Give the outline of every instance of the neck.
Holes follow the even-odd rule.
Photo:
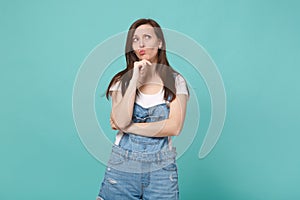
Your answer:
[[[145,74],[146,75],[142,77],[141,83],[145,84],[146,83],[150,83],[157,82],[159,79],[160,81],[160,79],[156,71],[156,65],[157,65],[156,63],[152,63],[152,65],[147,67],[147,69]]]
[[[150,78],[155,76],[156,74],[156,66],[157,64],[153,62],[152,61],[152,65],[151,66],[147,68],[147,74],[146,72],[147,75],[146,76]]]

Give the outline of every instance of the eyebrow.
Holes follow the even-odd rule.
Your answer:
[[[153,35],[150,33],[144,33],[141,35]],[[138,35],[136,35],[136,34],[132,36],[134,37]]]

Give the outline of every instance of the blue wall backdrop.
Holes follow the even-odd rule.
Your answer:
[[[227,95],[227,117],[221,137],[213,151],[203,160],[198,159],[198,152],[205,133],[200,131],[190,147],[178,161],[181,199],[226,200],[273,200],[300,199],[299,187],[300,183],[300,122],[300,91],[299,87],[300,63],[299,58],[300,48],[299,1],[260,1],[256,0],[232,1],[187,0],[183,1],[73,1],[67,0],[37,1],[4,1],[0,1],[0,88],[1,94],[0,121],[0,200],[31,199],[73,199],[80,200],[95,199],[106,167],[88,153],[78,137],[72,114],[72,93],[77,71],[85,58],[94,47],[111,36],[128,29],[131,23],[139,18],[152,18],[158,21],[162,27],[176,30],[191,37],[204,47],[217,65],[223,78]],[[203,108],[201,114],[206,121],[208,109]]]

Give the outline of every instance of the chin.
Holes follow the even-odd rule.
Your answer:
[[[147,59],[145,60],[150,60],[149,57],[150,56],[144,55],[139,58],[140,60]]]

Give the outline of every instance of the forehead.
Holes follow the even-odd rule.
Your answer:
[[[134,33],[134,35],[138,35],[149,34],[153,34],[151,35],[155,34],[154,29],[151,25],[147,24],[142,24],[144,25],[139,25],[141,26],[137,27]]]

